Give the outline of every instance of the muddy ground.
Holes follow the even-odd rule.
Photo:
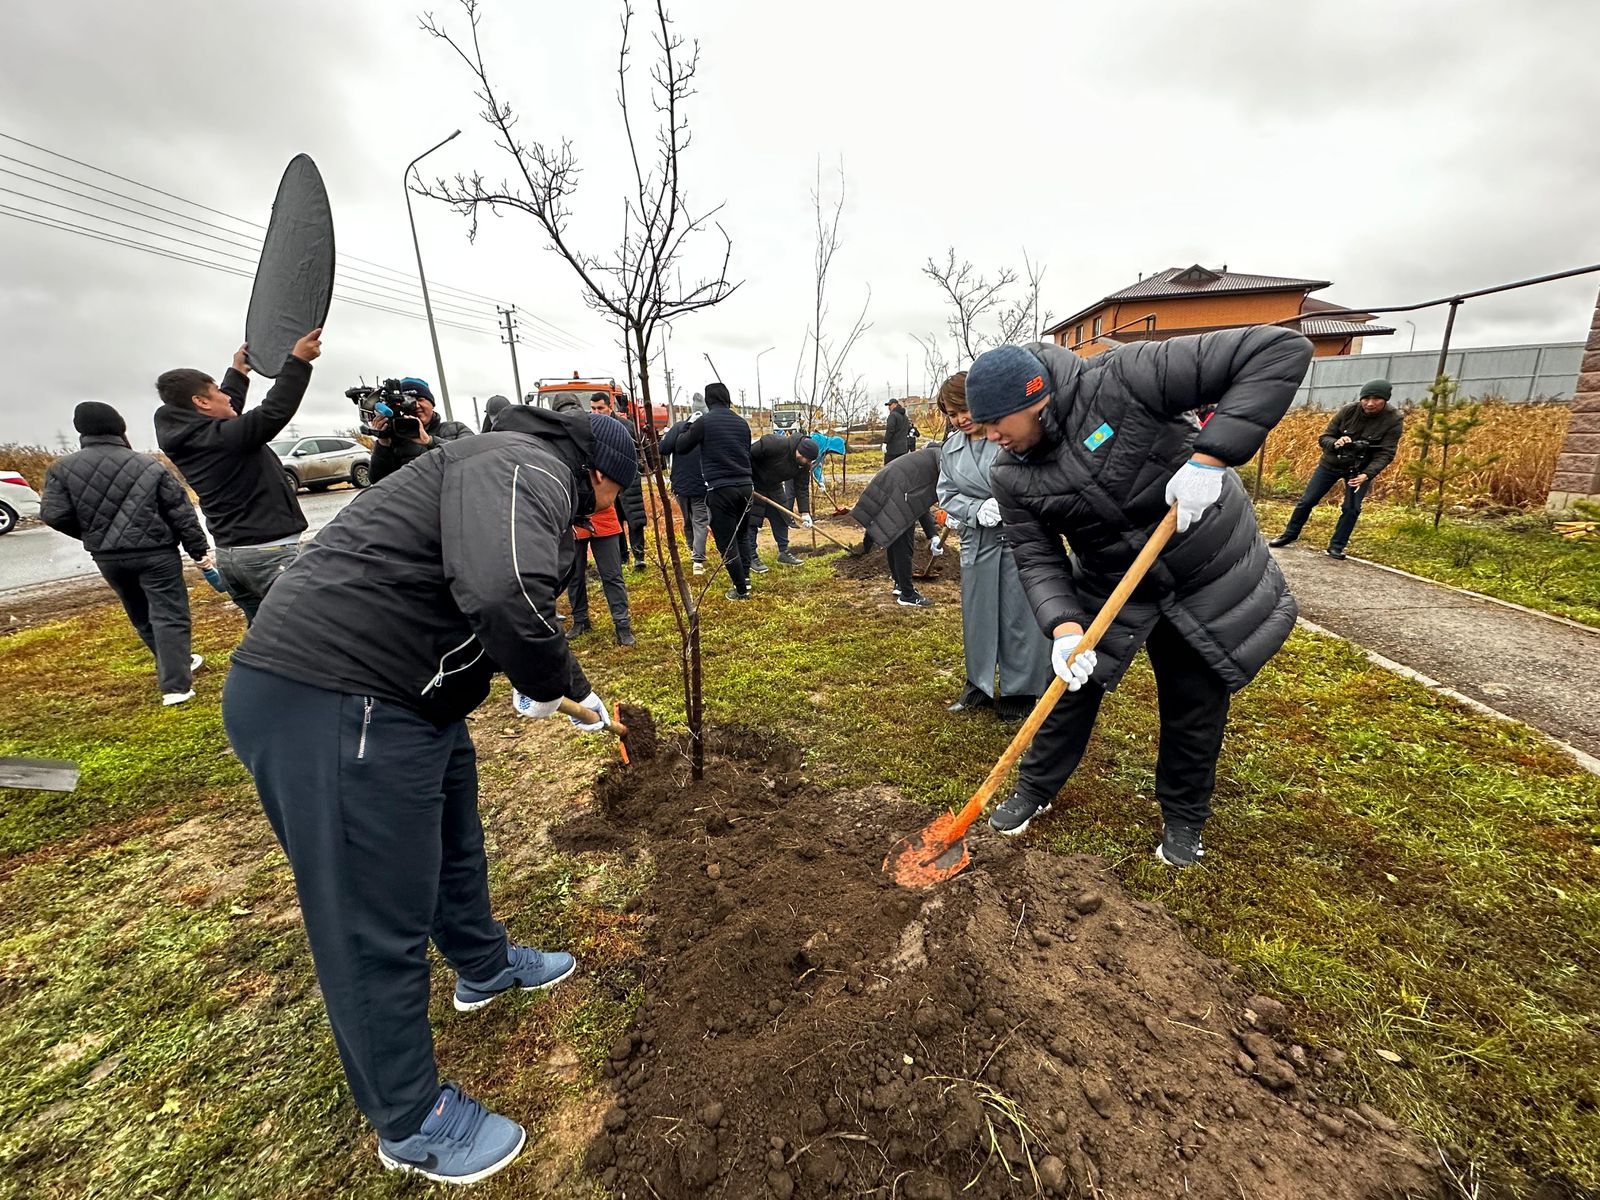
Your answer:
[[[1225,964],[1199,953],[1160,906],[1132,901],[1097,858],[1052,856],[989,837],[975,838],[973,867],[930,892],[907,892],[887,882],[879,867],[887,847],[931,816],[882,789],[831,795],[805,780],[799,753],[752,734],[712,734],[705,781],[690,787],[681,753],[607,772],[596,789],[597,809],[553,829],[555,844],[568,852],[653,857],[653,883],[641,903],[648,936],[644,1003],[634,1027],[613,1045],[605,1071],[612,1095],[586,1161],[615,1195],[635,1198],[867,1196],[913,1200],[1024,1196],[1181,1196],[1337,1200],[1438,1194],[1437,1182],[1419,1145],[1377,1110],[1341,1108],[1316,1096],[1341,1057],[1295,1044],[1284,1006],[1241,989]]]

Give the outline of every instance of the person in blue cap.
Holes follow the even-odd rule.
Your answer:
[[[1288,638],[1298,610],[1260,533],[1248,497],[1231,467],[1250,459],[1289,407],[1313,355],[1309,340],[1283,327],[1255,327],[1125,346],[1085,360],[1056,345],[1001,346],[978,356],[967,374],[966,393],[970,415],[1003,450],[989,475],[1004,530],[1035,618],[1052,643],[1052,666],[1069,690],[1045,721],[1022,761],[1017,787],[993,812],[990,825],[1002,834],[1020,834],[1049,807],[1080,761],[1104,695],[1118,683],[1141,645],[1147,649],[1156,680],[1161,725],[1155,788],[1165,826],[1155,856],[1174,868],[1199,863],[1231,695],[1250,681]],[[1179,530],[1096,649],[1070,659],[1082,634],[1173,504]],[[1216,407],[1203,429],[1192,414],[1206,405]]]

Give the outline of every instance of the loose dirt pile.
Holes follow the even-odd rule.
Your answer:
[[[651,944],[639,1021],[609,1052],[613,1100],[586,1160],[615,1194],[632,1198],[872,1196],[890,1200],[954,1200],[959,1196],[1207,1197],[1342,1200],[1437,1193],[1425,1155],[1380,1112],[1334,1108],[1307,1090],[1336,1062],[1289,1043],[1283,1006],[1242,992],[1223,965],[1196,951],[1160,907],[1131,901],[1097,859],[1057,857],[984,838],[967,873],[927,894],[901,891],[881,878],[880,860],[895,836],[917,829],[930,815],[879,790],[828,796],[802,779],[798,753],[750,734],[712,734],[705,783],[691,787],[677,755],[607,773],[598,786],[599,811],[552,831],[563,850],[631,850],[655,856],[655,883],[642,901]]]
[[[959,584],[961,575],[958,549],[953,545],[942,555],[935,557],[928,550],[926,544],[919,539],[913,553],[913,576],[918,579],[937,579]],[[865,555],[859,557],[841,556],[835,564],[835,570],[839,575],[856,580],[888,580],[890,576],[886,553],[882,548],[874,547]]]

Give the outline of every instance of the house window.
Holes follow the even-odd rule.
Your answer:
[[[1076,326],[1074,340],[1074,344],[1081,344],[1084,340],[1084,327],[1081,323]]]
[[[1102,318],[1096,317],[1093,321],[1093,336],[1098,339],[1102,332]]]

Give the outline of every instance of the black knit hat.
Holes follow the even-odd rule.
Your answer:
[[[73,422],[74,428],[80,435],[110,435],[126,437],[126,421],[115,408],[102,402],[87,401],[79,403],[74,410]]]
[[[719,381],[707,384],[704,393],[705,402],[709,406],[731,406],[731,398],[728,388]]]
[[[1388,380],[1379,378],[1372,380],[1363,385],[1358,399],[1363,399],[1369,397],[1377,397],[1389,401],[1392,397],[1392,384]]]
[[[815,463],[820,454],[820,447],[816,440],[808,435],[800,439],[796,447],[797,453],[809,463]]]
[[[631,486],[638,478],[637,452],[632,432],[623,422],[608,414],[590,413],[590,424],[596,440],[591,465],[603,475],[615,481],[625,489]]]

